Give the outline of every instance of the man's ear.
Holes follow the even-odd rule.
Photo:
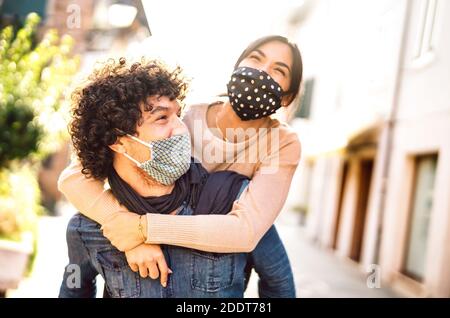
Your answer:
[[[282,97],[281,102],[282,107],[286,107],[290,105],[293,101],[293,94],[287,94]]]
[[[111,145],[109,145],[110,149],[114,151],[115,152],[120,153],[122,154],[126,152],[123,141],[123,137],[118,137],[115,143]]]

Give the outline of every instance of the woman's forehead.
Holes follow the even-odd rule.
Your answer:
[[[283,62],[291,66],[293,61],[292,50],[288,44],[278,41],[272,41],[265,43],[260,46],[256,48],[252,52],[261,52],[268,58],[281,62]]]

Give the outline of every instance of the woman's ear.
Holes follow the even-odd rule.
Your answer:
[[[284,95],[281,100],[281,106],[284,107],[288,107],[293,101],[293,94],[286,94],[288,95]]]
[[[109,145],[109,148],[115,152],[120,153],[122,154],[126,152],[126,150],[123,141],[123,137],[118,137],[115,143],[111,145]]]

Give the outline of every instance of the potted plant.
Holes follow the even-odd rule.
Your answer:
[[[5,291],[8,289],[16,288],[27,269],[33,263],[29,261],[31,256],[35,255],[35,239],[37,231],[37,216],[42,213],[42,209],[39,203],[39,189],[35,179],[32,169],[29,167],[12,168],[0,172],[0,269],[0,291]]]
[[[43,210],[39,203],[40,197],[37,182],[37,172],[41,159],[59,147],[63,141],[67,139],[66,124],[69,112],[67,103],[61,98],[79,64],[77,57],[72,57],[70,53],[73,45],[73,39],[67,36],[60,38],[55,30],[49,30],[39,42],[35,42],[35,34],[41,18],[36,14],[30,13],[22,28],[15,32],[11,25],[0,30],[0,269],[0,295],[10,288],[15,288],[25,272],[31,256],[35,255],[37,221],[39,215]]]

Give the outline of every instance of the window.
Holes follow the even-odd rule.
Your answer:
[[[435,178],[437,162],[437,155],[430,155],[417,157],[415,161],[415,179],[411,204],[409,231],[409,236],[406,248],[406,258],[404,266],[404,273],[409,276],[419,281],[423,280],[425,273],[425,267],[427,251],[427,247],[429,236],[429,228],[433,203],[433,197],[435,182]]]
[[[311,109],[312,98],[314,85],[314,79],[309,79],[305,81],[304,88],[304,93],[301,99],[300,104],[295,114],[296,119],[297,118],[303,118],[307,119],[310,117]]]
[[[414,53],[414,59],[418,60],[422,59],[427,56],[435,50],[436,40],[436,20],[438,9],[439,4],[439,0],[423,0],[422,3],[420,20],[419,20],[417,40],[416,47]]]

